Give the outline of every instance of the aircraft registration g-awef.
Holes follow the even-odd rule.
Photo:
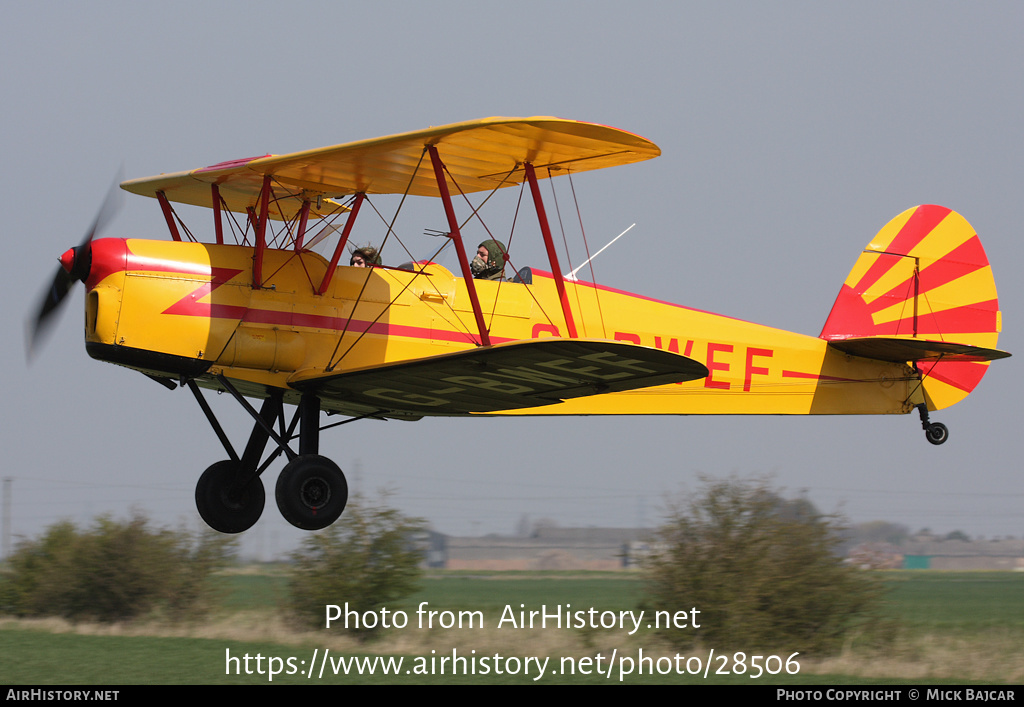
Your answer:
[[[259,519],[266,501],[260,474],[283,452],[288,460],[276,483],[276,501],[283,516],[298,528],[317,529],[333,524],[345,507],[349,490],[343,472],[320,452],[321,411],[354,419],[484,415],[903,414],[918,410],[929,442],[942,444],[949,432],[928,413],[957,403],[978,385],[991,360],[1010,355],[995,348],[1001,320],[992,271],[976,233],[963,216],[930,204],[909,209],[888,223],[856,260],[819,337],[797,334],[652,299],[563,276],[538,180],[578,173],[658,157],[659,147],[638,135],[600,125],[546,117],[482,119],[280,156],[240,159],[199,169],[122,182],[123,190],[157,199],[170,232],[171,241],[93,237],[110,214],[106,205],[80,245],[67,251],[35,319],[31,345],[76,280],[85,282],[85,340],[89,356],[140,371],[169,388],[189,387],[229,456],[203,472],[195,489],[198,511],[211,528],[228,533],[245,531]],[[393,267],[354,268],[342,261],[354,225],[374,196],[385,194],[438,198],[449,228],[441,240],[459,256],[459,274],[428,259]],[[510,232],[505,258],[511,279],[474,280],[461,232],[494,191],[513,187],[532,202],[551,269],[516,268]],[[203,389],[229,392],[255,420],[242,453],[236,452],[203,396]],[[199,242],[173,209],[175,202],[211,208],[213,242]],[[394,230],[385,222],[382,249],[387,256]],[[310,250],[322,240],[330,258]],[[297,406],[289,421],[283,405]]]

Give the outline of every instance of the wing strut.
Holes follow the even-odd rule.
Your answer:
[[[527,161],[524,165],[526,175],[529,181],[532,195],[536,209],[541,230],[559,297],[560,302],[566,324],[568,334],[570,338],[577,338],[577,333],[571,311],[570,305],[547,218],[533,165]]]
[[[253,289],[262,289],[262,268],[266,243],[266,226],[269,216],[269,207],[271,184],[271,174],[265,174],[263,180],[263,186],[260,196],[260,206],[258,222],[256,224],[256,239],[255,256],[253,270]]]
[[[158,190],[157,198],[160,205],[169,230],[174,241],[181,241],[181,237],[176,225],[172,208],[164,192]]]
[[[355,221],[365,197],[365,192],[360,192],[356,194],[356,199],[346,221],[342,232],[329,265],[319,288],[317,294],[322,295],[326,292],[331,282],[341,256],[346,245]]]
[[[309,215],[311,204],[310,199],[306,198],[303,202],[301,209],[300,220],[297,233],[294,242],[294,251],[301,254],[305,234],[307,229]]]
[[[444,168],[435,146],[431,144],[428,148],[439,190],[449,225],[450,235],[455,244],[460,266],[470,299],[481,340],[482,346],[490,346],[490,341],[481,306],[477,294],[473,276],[462,240],[458,222],[453,207],[444,174]]]
[[[223,226],[221,210],[221,199],[219,185],[215,183],[211,185],[211,197],[215,230],[216,243],[221,246],[224,242],[223,237]]]

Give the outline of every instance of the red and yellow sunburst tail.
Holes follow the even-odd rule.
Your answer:
[[[900,343],[939,342],[977,347],[993,355],[1002,321],[991,267],[975,230],[960,214],[938,205],[922,205],[905,211],[887,224],[864,250],[844,284],[820,335],[823,339],[839,343],[854,339],[884,339],[890,347]],[[967,396],[978,384],[990,365],[985,356],[945,356],[941,353],[930,360],[919,360],[914,364],[921,373],[923,384],[915,389],[913,404],[926,403],[929,411],[949,407]]]

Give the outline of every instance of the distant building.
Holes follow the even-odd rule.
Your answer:
[[[531,538],[492,535],[476,538],[446,536],[443,549],[444,567],[449,569],[512,570],[618,570],[635,566],[637,556],[644,554],[652,531],[644,529],[618,528],[539,528]]]
[[[1011,570],[1024,571],[1024,540],[1010,539],[1006,540],[979,541],[965,542],[961,540],[945,540],[911,541],[900,546],[903,556],[902,568],[907,569],[965,570]]]
[[[433,532],[423,532],[415,540],[424,549],[425,565],[435,568],[489,570],[619,570],[637,568],[654,547],[654,530],[632,528],[561,528],[542,526],[529,537],[489,535],[482,537],[455,537]],[[932,536],[919,537],[898,545],[887,543],[863,543],[850,549],[847,555],[849,563],[867,569],[1004,570],[1024,570],[1024,541],[1015,539],[986,541],[941,540]]]

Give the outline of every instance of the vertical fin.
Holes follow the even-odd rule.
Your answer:
[[[991,267],[975,229],[959,214],[941,206],[923,205],[905,211],[884,226],[861,255],[841,289],[820,336],[829,341],[867,337],[907,337],[995,348],[1002,321]],[[925,399],[931,411],[955,404],[973,390],[987,370],[988,362],[960,362],[919,363],[924,376]]]

